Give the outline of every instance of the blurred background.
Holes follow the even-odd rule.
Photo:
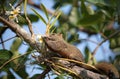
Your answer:
[[[46,18],[44,11],[39,7],[42,3],[46,8],[48,12],[49,16],[53,15],[56,9],[60,8],[58,9],[63,12],[53,27],[57,28],[53,31],[56,33],[62,33],[65,40],[70,43],[75,45],[81,51],[84,56],[86,62],[88,62],[88,60],[91,64],[93,60],[90,60],[91,54],[94,52],[94,61],[96,62],[103,61],[109,62],[114,64],[120,72],[120,33],[115,34],[116,32],[120,30],[120,25],[119,27],[120,21],[120,1],[118,0],[28,0],[27,9],[28,16],[32,23],[33,29],[35,34],[40,34],[44,35],[45,34],[46,26],[31,9],[32,8],[36,10],[45,20],[47,20],[47,16]],[[26,78],[30,79],[34,79],[44,70],[44,66],[40,65],[41,64],[36,63],[36,61],[31,55],[31,54],[34,50],[31,49],[27,43],[20,39],[15,36],[17,35],[8,28],[1,23],[0,24],[0,40],[1,38],[0,45],[0,66],[8,60],[14,57],[25,54],[27,52],[29,52],[29,54],[23,56],[9,63],[1,69],[0,70],[0,78],[3,79],[7,79],[5,78],[11,79],[15,79],[13,78],[20,79],[26,79]],[[28,32],[29,32],[28,26],[25,21],[24,16],[24,10],[23,3],[19,2],[24,2],[24,0],[6,0],[2,1],[2,0],[0,2],[0,17],[3,10],[7,11],[11,11],[11,6],[8,4],[11,3],[14,7],[17,5],[20,3],[21,12],[20,17],[18,17],[18,24]],[[59,78],[54,73],[50,72],[50,76],[51,79],[54,78]],[[98,48],[95,52],[94,51],[96,47],[102,42],[103,41],[104,41]],[[48,76],[46,76],[46,79],[47,79],[50,77]]]

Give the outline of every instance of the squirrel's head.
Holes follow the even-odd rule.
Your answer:
[[[43,40],[48,41],[56,41],[63,40],[62,34],[56,34],[54,33],[47,36],[43,36],[43,38],[42,36]]]

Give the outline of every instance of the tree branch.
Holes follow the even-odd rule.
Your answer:
[[[119,32],[120,34],[120,30],[116,31],[112,34],[110,36],[109,35],[107,39],[106,37],[102,42],[100,42],[94,50],[92,54],[94,56],[95,55],[98,48],[105,42],[109,39],[118,34]]]
[[[0,21],[7,25],[8,27],[20,37],[23,39],[24,39],[25,43],[26,42],[32,47],[38,51],[41,51],[39,50],[40,46],[38,44],[37,45],[34,37],[33,39],[29,33],[28,33],[22,28],[17,24],[16,23],[12,21],[8,21],[2,17],[0,15]]]
[[[64,71],[63,70],[69,73],[70,75],[78,77],[80,79],[109,79],[107,76],[99,74],[100,73],[94,72],[94,68],[93,67],[93,71],[87,69],[82,67],[83,64],[79,64],[82,63],[74,60],[62,58],[57,58],[55,57],[54,59],[54,56],[52,62],[51,60],[47,60],[46,62],[51,64],[51,66],[56,70],[54,71],[60,72],[60,70]],[[71,62],[74,61],[76,62]]]

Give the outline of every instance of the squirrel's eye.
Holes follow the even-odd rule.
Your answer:
[[[55,38],[49,37],[48,40],[55,41]]]

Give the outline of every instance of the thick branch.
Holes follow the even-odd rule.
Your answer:
[[[16,23],[12,21],[8,21],[4,19],[4,18],[0,16],[0,22],[2,22],[8,26],[12,31],[13,29],[13,33],[14,32],[20,37],[24,39],[24,41],[28,43],[29,45],[30,43],[30,47],[31,46],[37,50],[40,51],[36,48],[40,48],[39,45],[36,44],[35,39],[33,39],[29,33],[28,33],[22,28],[17,24]]]
[[[83,79],[87,79],[85,78],[90,79],[108,79],[108,77],[107,76],[96,73],[85,69],[78,66],[74,66],[73,65],[72,70],[75,71],[82,76]]]
[[[79,64],[82,62],[77,63],[77,60],[75,64],[75,62],[73,63],[71,59],[67,59],[69,60],[66,59],[66,60],[63,58],[64,59],[60,58],[58,60],[54,59],[52,61],[48,61],[46,62],[51,63],[54,68],[58,70],[55,70],[59,72],[60,69],[69,72],[67,73],[71,73],[71,75],[75,75],[80,79],[109,79],[107,76],[99,74],[98,72],[94,70],[95,69],[91,67],[91,69],[88,68],[88,69],[82,67],[83,65],[84,64]],[[87,64],[86,66],[88,67]],[[71,63],[70,61],[71,60]]]

